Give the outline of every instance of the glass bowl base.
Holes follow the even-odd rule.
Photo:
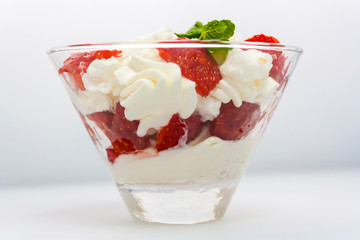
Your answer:
[[[232,197],[237,185],[231,184],[222,185],[221,187],[209,187],[205,188],[204,186],[197,188],[193,186],[185,185],[143,184],[141,185],[119,185],[118,183],[117,187],[129,210],[132,216],[143,221],[149,222],[169,224],[193,224],[214,221],[222,218]]]

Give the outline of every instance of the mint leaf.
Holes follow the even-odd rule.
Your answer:
[[[185,37],[190,39],[195,38],[199,38],[201,34],[203,29],[203,23],[198,21],[184,34],[175,34],[179,37]]]
[[[208,23],[202,28],[201,35],[199,36],[199,40],[214,40],[229,41],[230,37],[233,36],[235,29],[235,25],[229,20],[225,20],[217,21],[219,20],[215,20]]]

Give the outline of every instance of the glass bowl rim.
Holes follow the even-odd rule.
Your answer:
[[[46,53],[50,55],[54,53],[64,52],[71,51],[78,51],[78,52],[90,50],[116,50],[129,49],[152,48],[244,48],[249,49],[264,50],[285,51],[294,52],[300,54],[303,52],[303,49],[299,47],[291,45],[286,45],[279,43],[252,42],[236,41],[195,40],[184,41],[171,40],[165,40],[161,41],[131,41],[115,42],[105,43],[83,44],[79,44],[56,47],[49,49]]]

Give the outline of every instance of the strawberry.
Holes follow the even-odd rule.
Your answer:
[[[196,90],[199,95],[203,96],[207,96],[210,92],[219,82],[222,78],[220,71],[214,59],[207,49],[203,48],[159,48],[159,54],[165,61],[170,62],[176,63],[180,68],[183,76],[196,83]],[[180,38],[177,40],[190,41],[189,39],[185,38]]]
[[[128,154],[136,151],[136,149],[133,143],[129,140],[125,138],[119,138],[121,139],[116,139],[112,144],[112,146],[106,149],[107,154],[108,158],[111,163],[114,163],[117,157],[122,154]]]
[[[199,115],[193,115],[186,119],[184,119],[188,129],[187,136],[187,143],[195,139],[199,134],[201,132],[202,126],[201,116]]]
[[[107,136],[109,136],[110,132],[109,132],[111,127],[114,116],[114,113],[108,111],[104,111],[102,112],[97,112],[90,114],[86,115],[88,119],[92,120],[105,134]]]
[[[112,119],[109,130],[104,133],[110,138],[108,139],[112,142],[112,146],[106,149],[109,161],[113,163],[118,156],[122,154],[127,154],[136,152],[138,150],[142,150],[148,147],[150,143],[148,136],[141,137],[137,136],[136,132],[139,124],[139,121],[136,120],[132,121],[127,120],[124,113],[125,108],[120,105],[118,102],[116,106],[116,111]],[[109,127],[110,120],[110,116],[102,114],[100,115],[96,115],[97,119],[101,119],[101,126]]]
[[[174,114],[167,125],[161,128],[160,129],[157,135],[157,141],[156,148],[159,152],[179,145],[180,144],[184,143],[183,141],[189,142],[196,138],[196,136],[200,133],[202,124],[200,115],[193,115],[186,119],[182,119],[178,114]]]
[[[241,106],[237,107],[231,102],[226,104],[222,104],[219,115],[210,123],[210,132],[214,135],[222,139],[227,140],[238,140],[245,136],[254,128],[258,121],[260,117],[260,109],[259,105],[253,103],[243,102]]]
[[[267,52],[272,56],[273,60],[273,66],[271,70],[270,71],[269,76],[271,77],[281,85],[279,86],[281,86],[288,81],[285,78],[289,65],[289,62],[285,68],[285,64],[287,57],[286,57],[282,54],[279,52],[271,51],[273,52],[269,51]]]
[[[270,71],[269,76],[271,77],[281,85],[285,82],[286,82],[285,77],[288,67],[289,66],[285,67],[285,64],[286,58],[281,52],[277,51],[267,50],[262,51],[265,52],[271,55],[273,59],[273,63],[272,61],[273,66],[271,70]],[[267,36],[263,34],[259,34],[261,35],[256,35],[251,38],[250,38],[245,41],[254,42],[259,42],[276,43],[280,43],[276,38],[271,36]]]
[[[271,36],[267,36],[263,34],[258,34],[260,35],[256,35],[251,38],[250,38],[245,41],[254,42],[262,42],[275,43],[279,43],[279,42],[276,38]]]
[[[111,50],[100,50],[98,51],[87,52],[79,53],[75,53],[65,60],[63,67],[58,70],[58,73],[63,75],[65,80],[66,80],[64,73],[68,73],[73,81],[71,85],[76,92],[78,89],[85,90],[85,88],[82,79],[82,74],[86,73],[87,69],[91,62],[97,59],[107,59],[113,57],[121,57],[121,51],[115,50],[109,51]]]
[[[156,148],[158,151],[162,151],[175,146],[179,145],[180,141],[185,137],[186,131],[186,127],[187,127],[185,122],[178,114],[174,114],[167,125],[163,127],[161,127],[157,135],[157,141]]]
[[[130,121],[126,119],[124,112],[125,108],[120,105],[120,103],[117,103],[116,107],[116,111],[112,122],[109,138],[111,142],[122,139],[123,138],[128,140],[134,144],[135,150],[142,150],[148,147],[149,145],[149,140],[148,136],[140,137],[136,134],[139,123],[139,121],[138,120]]]

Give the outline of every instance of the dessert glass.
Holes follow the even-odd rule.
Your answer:
[[[283,93],[289,78],[294,69],[302,50],[296,47],[270,43],[202,41],[190,42],[166,41],[168,42],[125,42],[119,43],[75,45],[51,49],[48,53],[57,70],[63,66],[64,62],[72,54],[104,50],[114,50],[132,52],[152,53],[158,49],[172,48],[187,49],[200,48],[233,50],[231,49],[254,50],[271,54],[273,58],[281,56],[283,61],[282,69],[277,69],[276,80],[279,84],[274,93],[259,101],[260,113],[258,120],[246,136],[238,140],[226,140],[209,135],[209,123],[204,122],[201,132],[197,138],[189,143],[159,152],[154,149],[154,144],[143,150],[129,154],[122,154],[113,161],[109,161],[109,154],[107,150],[111,147],[112,141],[108,133],[112,131],[96,124],[90,114],[86,114],[81,108],[79,90],[73,87],[68,73],[61,73],[60,77],[93,142],[100,156],[104,161],[128,209],[133,217],[149,222],[153,222],[173,224],[189,224],[207,222],[219,219],[223,216],[229,204],[241,177]],[[137,104],[146,104],[140,100]],[[150,142],[155,140],[150,138]]]

